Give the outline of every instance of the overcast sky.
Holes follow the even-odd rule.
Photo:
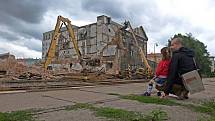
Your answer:
[[[213,57],[215,54],[215,0],[0,0],[0,53],[4,53],[9,52],[20,58],[24,58],[28,57],[35,58],[41,58],[42,38],[42,33],[53,29],[55,25],[57,16],[60,15],[70,18],[73,24],[80,26],[94,22],[96,22],[96,17],[100,15],[106,15],[112,17],[113,20],[122,24],[126,20],[130,20],[133,26],[143,26],[149,39],[148,44],[148,51],[153,53],[153,47],[154,43],[158,43],[159,47],[156,47],[156,52],[159,52],[159,49],[167,44],[167,40],[175,34],[180,33],[184,34],[187,33],[192,33],[193,36],[198,39],[206,45],[208,50]]]

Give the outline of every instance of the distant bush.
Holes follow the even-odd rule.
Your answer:
[[[215,72],[211,72],[209,76],[210,77],[215,77]]]

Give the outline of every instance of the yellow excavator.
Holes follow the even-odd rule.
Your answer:
[[[47,69],[48,65],[51,64],[53,57],[55,57],[56,47],[56,43],[59,38],[59,37],[61,33],[60,31],[62,27],[62,25],[65,25],[69,33],[69,35],[72,39],[70,40],[72,41],[77,54],[79,59],[81,59],[81,53],[78,46],[78,43],[75,37],[74,31],[72,27],[71,22],[68,18],[65,18],[61,16],[58,16],[57,18],[57,22],[54,30],[54,34],[52,38],[51,42],[47,55],[47,57],[44,64],[44,68]]]
[[[147,60],[143,50],[142,47],[140,47],[136,38],[136,36],[132,27],[129,21],[125,22],[126,25],[127,23],[128,28],[129,28],[132,35],[134,39],[135,46],[138,48],[141,59],[145,66],[145,72],[148,78],[152,77],[153,75],[152,69]]]
[[[83,61],[83,58],[81,53],[79,49],[77,40],[75,37],[74,31],[72,27],[71,22],[68,18],[65,18],[61,16],[58,16],[57,18],[57,22],[54,30],[54,34],[52,38],[51,42],[47,55],[47,57],[44,64],[44,68],[47,69],[49,64],[51,64],[52,60],[55,56],[56,48],[56,43],[60,36],[61,32],[62,31],[60,31],[63,25],[65,25],[69,33],[69,35],[73,44],[79,60]],[[135,34],[131,25],[129,21],[128,24],[128,26],[130,29],[133,37],[135,41],[135,46],[138,47],[143,64],[144,62],[146,73],[147,71],[147,75],[150,76],[152,75],[152,70],[148,62],[142,49],[138,44]],[[127,49],[123,47],[122,42],[122,37],[121,35],[123,30],[127,28],[126,27],[124,28],[120,28],[116,34],[113,39],[108,45],[117,45],[117,47],[125,51],[127,51]],[[88,63],[91,63],[93,60],[93,62],[97,62],[99,60],[86,59],[88,60],[84,60]],[[103,51],[106,47],[101,51],[102,53]],[[117,59],[118,58],[114,59],[117,60]]]
[[[142,47],[140,47],[136,38],[136,36],[131,25],[129,21],[128,21],[124,23],[126,24],[121,28],[117,28],[119,29],[114,33],[116,33],[112,40],[108,43],[107,44],[100,52],[100,54],[99,54],[102,59],[103,54],[102,54],[105,49],[110,45],[117,45],[117,48],[123,50],[125,55],[126,52],[128,52],[127,48],[124,47],[123,43],[123,39],[122,35],[124,31],[125,33],[126,28],[129,28],[133,38],[134,38],[134,42],[135,46],[136,47],[138,48],[141,60],[145,66],[144,71],[145,75],[149,78],[153,76],[153,74],[152,69],[147,60],[143,50]],[[119,66],[120,64],[118,62],[119,57],[118,56],[118,51],[116,51],[115,60],[114,58],[113,67],[113,73],[114,71],[116,75],[117,74],[119,73]],[[140,70],[142,71],[141,67]]]

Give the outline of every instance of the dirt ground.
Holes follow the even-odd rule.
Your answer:
[[[148,83],[134,83],[130,84],[127,84],[103,86],[98,86],[89,88],[85,88],[66,90],[62,90],[42,92],[19,93],[7,94],[0,94],[0,112],[14,111],[18,110],[35,109],[39,109],[43,111],[35,116],[37,121],[102,121],[109,120],[102,117],[97,117],[91,110],[81,109],[69,111],[64,110],[61,108],[69,105],[73,105],[77,103],[90,103],[96,106],[109,107],[139,112],[146,114],[151,111],[155,109],[160,109],[168,113],[168,121],[196,121],[204,114],[198,113],[186,108],[179,106],[172,106],[153,104],[149,104],[141,103],[136,101],[121,99],[116,95],[109,95],[112,94],[128,95],[131,94],[142,94],[146,89]],[[202,81],[204,82],[205,89],[206,90],[196,94],[190,95],[188,100],[184,100],[180,101],[174,100],[180,103],[189,103],[196,104],[202,101],[213,99],[215,99],[215,78],[206,78]],[[157,95],[154,92],[153,96]]]

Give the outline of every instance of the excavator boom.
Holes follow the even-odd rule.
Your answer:
[[[60,34],[60,30],[61,28],[63,23],[65,25],[69,33],[69,35],[72,39],[70,40],[72,41],[77,54],[80,59],[81,57],[81,53],[78,47],[78,43],[75,37],[74,31],[72,27],[71,22],[68,18],[65,18],[61,16],[58,16],[56,25],[54,30],[54,34],[52,38],[51,42],[47,55],[47,57],[44,64],[44,68],[47,69],[48,65],[51,64],[52,59],[55,57],[56,47],[56,43],[59,38],[59,37],[61,33]]]
[[[126,22],[131,31],[131,33],[133,37],[135,42],[135,46],[138,47],[140,55],[142,61],[146,67],[145,66],[147,73],[148,77],[152,76],[152,70],[147,60],[143,50],[142,47],[140,47],[136,38],[136,34],[135,36],[134,31],[129,21],[127,22]]]

